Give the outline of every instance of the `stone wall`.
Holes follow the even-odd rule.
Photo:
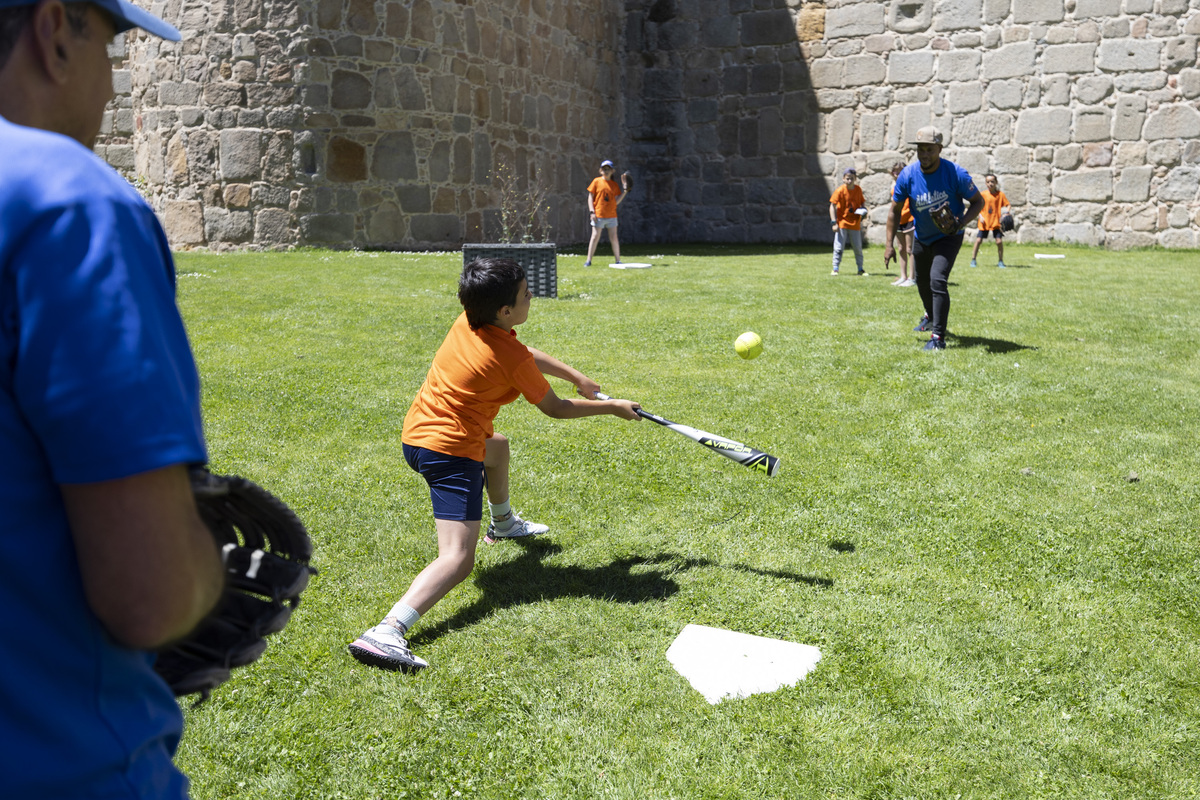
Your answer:
[[[1196,247],[1200,220],[1200,72],[1197,68],[1200,2],[1184,0],[830,0],[826,3],[791,0],[648,0],[627,3],[627,47],[643,56],[627,61],[627,110],[633,156],[651,166],[653,195],[624,203],[637,236],[645,240],[779,241],[828,239],[828,195],[846,166],[855,166],[873,214],[867,238],[881,242],[893,162],[911,160],[915,149],[907,144],[918,127],[934,124],[946,134],[945,156],[965,166],[978,180],[993,170],[1014,207],[1019,242],[1063,241],[1121,248],[1137,246]]]
[[[920,125],[936,124],[948,138],[945,154],[978,177],[994,170],[1015,208],[1020,242],[1063,241],[1110,246],[1196,247],[1200,219],[1199,0],[605,0],[587,5],[551,0],[496,0],[471,4],[446,0],[169,0],[152,7],[184,31],[185,41],[172,45],[131,32],[115,49],[117,94],[98,150],[152,198],[176,247],[272,247],[299,244],[370,247],[448,247],[497,237],[502,186],[545,186],[549,235],[561,245],[586,240],[584,189],[604,156],[633,172],[639,186],[621,209],[623,241],[783,242],[828,239],[827,199],[843,167],[855,165],[873,211],[869,239],[881,239],[891,163],[912,157],[911,135]]]
[[[161,214],[174,247],[277,247],[297,244],[348,247],[450,247],[497,237],[505,186],[522,195],[531,184],[546,191],[537,227],[581,239],[587,225],[582,193],[602,157],[611,157],[620,138],[619,13],[615,0],[581,5],[560,0],[500,0],[476,5],[438,0],[172,0],[153,8],[181,29],[185,39],[177,45],[132,32],[115,45],[117,95],[98,150],[140,187]]]

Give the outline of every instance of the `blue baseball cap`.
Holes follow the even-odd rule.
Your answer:
[[[614,165],[612,161],[610,160],[605,160],[601,162],[601,167],[613,167]]]
[[[175,27],[126,0],[61,0],[65,3],[89,2],[108,13],[115,24],[117,33],[121,33],[136,27],[154,35],[170,41],[181,41],[182,35]],[[35,4],[38,0],[0,0],[0,8],[12,8]]]

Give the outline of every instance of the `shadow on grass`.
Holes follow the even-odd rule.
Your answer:
[[[965,336],[947,332],[947,341],[953,341],[959,348],[983,347],[991,354],[1002,354],[1024,350],[1037,350],[1037,346],[1024,345],[1013,342],[982,337]]]
[[[819,588],[830,588],[832,580],[785,571],[760,569],[738,564],[728,565],[705,559],[690,558],[671,553],[626,557],[598,567],[558,566],[544,564],[544,559],[562,551],[561,546],[549,540],[536,538],[499,544],[523,547],[524,551],[518,558],[473,572],[474,583],[482,592],[482,598],[443,621],[415,632],[410,640],[415,644],[432,642],[448,632],[473,625],[501,610],[526,603],[564,598],[587,598],[623,603],[640,603],[666,599],[677,593],[680,587],[671,575],[685,570],[700,567],[718,567],[796,582]],[[653,569],[634,572],[649,567]]]

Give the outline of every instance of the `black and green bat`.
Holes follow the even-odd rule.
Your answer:
[[[770,477],[774,477],[780,469],[780,459],[742,443],[682,424],[677,423],[639,408],[637,412],[641,417],[648,419],[670,429],[735,462],[764,473]],[[608,395],[597,392],[596,398],[602,400],[613,399]]]

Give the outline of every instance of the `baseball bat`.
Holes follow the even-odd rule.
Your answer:
[[[641,417],[648,419],[672,430],[733,461],[766,474],[771,478],[778,474],[781,459],[742,443],[682,424],[677,423],[639,408],[637,412]],[[608,395],[597,391],[595,398],[602,400],[613,399]]]

